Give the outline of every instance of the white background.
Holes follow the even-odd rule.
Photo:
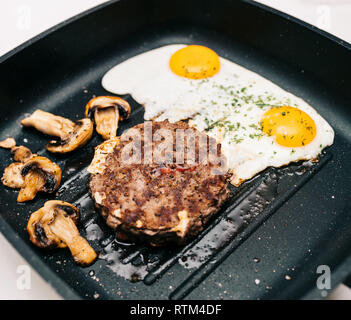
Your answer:
[[[43,31],[81,12],[104,2],[103,0],[0,0],[0,56]],[[317,26],[351,43],[351,0],[258,0],[260,2],[290,14]],[[29,289],[18,288],[18,282],[21,276],[21,266],[29,266],[26,262],[0,233],[0,299],[60,299],[59,295],[34,270],[30,269],[31,280]],[[328,298],[335,299],[351,299],[351,291],[342,285]]]

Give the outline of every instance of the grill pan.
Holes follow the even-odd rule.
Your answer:
[[[63,181],[56,195],[39,195],[34,201],[24,204],[16,204],[17,192],[2,186],[0,190],[0,230],[33,267],[66,299],[274,299],[321,298],[324,293],[316,287],[317,267],[324,264],[331,268],[332,288],[346,278],[351,266],[351,168],[349,164],[351,157],[351,90],[351,62],[350,45],[332,36],[289,16],[251,1],[148,0],[111,1],[65,22],[31,40],[0,59],[1,139],[11,136],[34,152],[47,156],[63,168]],[[151,248],[141,244],[119,242],[94,208],[88,192],[89,175],[85,170],[93,156],[93,147],[103,141],[97,135],[81,150],[65,156],[57,156],[47,153],[44,146],[49,139],[33,129],[22,129],[18,121],[38,108],[73,119],[83,118],[85,104],[95,95],[108,94],[100,85],[103,74],[116,64],[145,51],[173,43],[202,44],[214,49],[219,55],[235,62],[263,76],[310,103],[333,127],[336,134],[334,144],[323,153],[318,163],[302,162],[277,169],[269,168],[239,188],[232,187],[230,200],[200,235],[184,247]],[[84,268],[75,265],[68,250],[58,250],[51,253],[37,249],[29,241],[25,227],[30,214],[51,198],[72,202],[80,208],[82,215],[78,228],[99,253],[99,260],[90,267]],[[143,108],[129,96],[124,96],[132,104],[132,114],[129,120],[120,124],[118,134],[143,120]],[[8,151],[0,149],[1,171],[12,162]]]

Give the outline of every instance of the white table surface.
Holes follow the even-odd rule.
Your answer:
[[[0,0],[0,56],[4,54],[31,38],[62,21],[92,7],[105,2],[104,0],[6,0]],[[54,289],[39,276],[7,241],[0,233],[0,299],[61,299]],[[317,26],[351,43],[351,0],[258,0],[260,2],[292,15]],[[351,290],[341,284],[328,298],[333,299],[351,299]],[[29,286],[22,286],[21,278],[24,274],[22,269],[29,270],[30,278]]]

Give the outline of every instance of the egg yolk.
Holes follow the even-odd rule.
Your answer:
[[[202,79],[214,76],[219,71],[220,67],[220,61],[218,55],[212,50],[206,47],[198,45],[190,45],[177,51],[171,56],[170,63],[170,68],[176,75],[184,77],[191,79]]]
[[[281,107],[273,108],[266,112],[261,120],[261,128],[263,132],[270,136],[274,136],[278,144],[285,147],[301,147],[310,143],[316,137],[316,126],[314,120],[306,113],[298,108],[287,106],[283,106]]]

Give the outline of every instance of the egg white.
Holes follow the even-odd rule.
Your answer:
[[[145,107],[145,119],[159,121],[167,119],[171,122],[189,119],[189,124],[217,139],[222,145],[222,150],[227,158],[229,170],[233,173],[232,184],[239,185],[244,181],[251,178],[259,172],[270,166],[279,167],[294,161],[316,159],[323,149],[333,143],[334,137],[334,132],[330,125],[306,102],[279,87],[263,77],[228,60],[220,57],[221,68],[217,74],[207,79],[194,80],[181,77],[173,73],[170,68],[169,63],[172,54],[187,45],[180,44],[166,46],[149,51],[129,59],[111,69],[103,78],[102,84],[105,89],[116,94],[131,94],[134,99]],[[265,112],[273,107],[286,105],[296,107],[305,112],[314,120],[317,129],[316,136],[312,142],[302,147],[289,148],[277,144],[274,137],[264,134],[261,130],[259,124]]]

